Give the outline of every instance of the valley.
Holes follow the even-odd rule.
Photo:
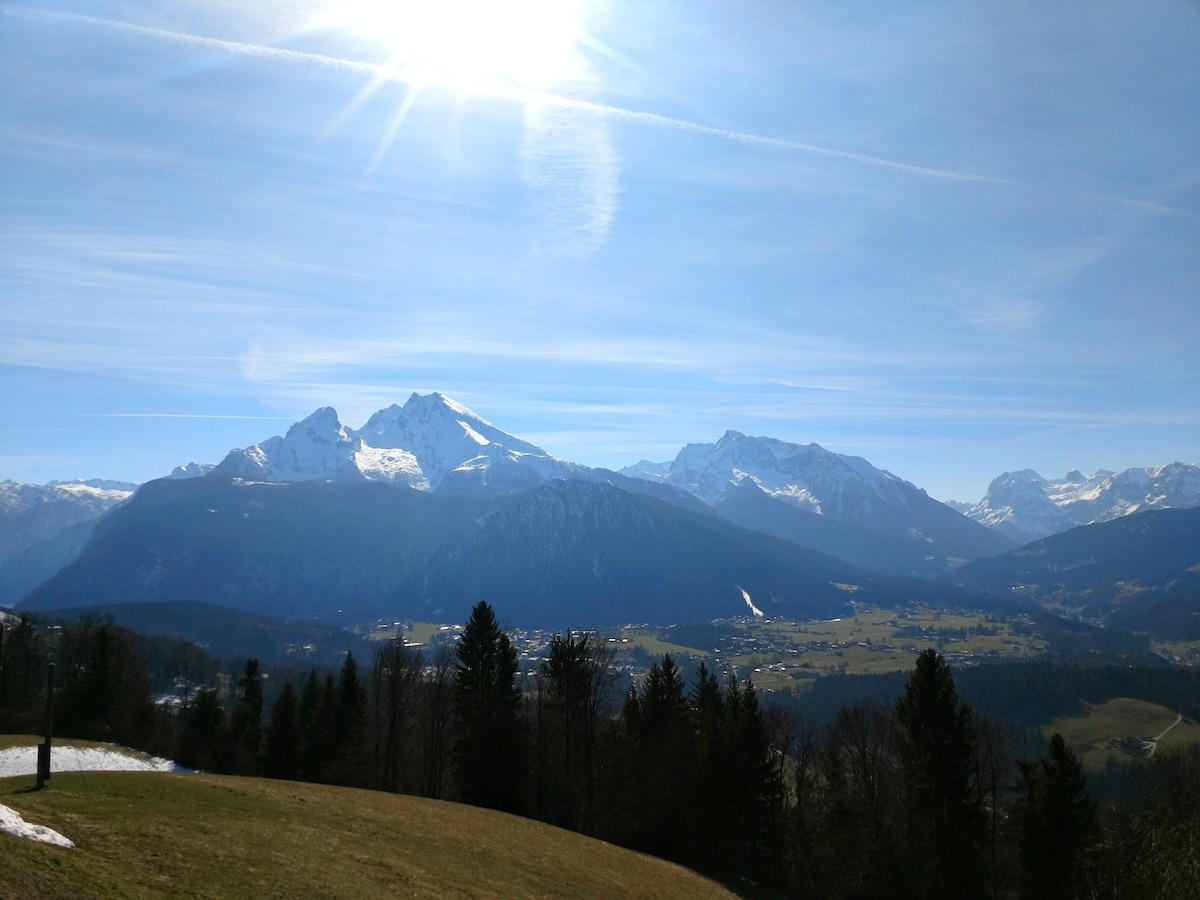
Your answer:
[[[920,651],[933,646],[957,669],[986,663],[1062,659],[1061,634],[1035,614],[912,606],[897,611],[865,603],[853,603],[853,615],[812,621],[739,617],[691,625],[630,625],[597,631],[600,638],[617,651],[617,663],[628,675],[643,673],[649,664],[666,653],[693,663],[705,662],[711,670],[741,678],[751,677],[758,691],[805,691],[821,676],[881,674],[907,672]],[[369,637],[378,641],[400,636],[408,645],[425,646],[454,637],[462,625],[420,622],[373,625]],[[543,659],[552,637],[561,631],[513,628],[510,633],[525,668],[532,671]],[[1149,642],[1146,646],[1159,661],[1181,666],[1200,666],[1200,641]]]

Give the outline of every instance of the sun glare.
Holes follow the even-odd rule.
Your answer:
[[[339,0],[330,13],[334,24],[360,37],[380,44],[389,52],[391,67],[412,72],[425,81],[469,88],[486,85],[506,85],[545,91],[569,80],[579,62],[578,42],[582,34],[579,0],[360,0]]]

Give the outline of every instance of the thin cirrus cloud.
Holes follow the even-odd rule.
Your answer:
[[[528,190],[534,229],[530,249],[538,255],[586,258],[605,242],[618,213],[620,189],[620,166],[609,123],[620,121],[697,134],[742,145],[780,149],[876,167],[909,176],[995,183],[1006,183],[987,176],[913,165],[908,163],[706,125],[685,120],[539,91],[481,83],[464,84],[414,71],[318,53],[219,38],[82,15],[44,12],[18,8],[8,14],[77,24],[222,51],[227,54],[369,75],[370,81],[325,130],[335,130],[383,84],[394,81],[409,85],[362,174],[360,185],[366,185],[390,149],[421,91],[428,86],[521,105],[525,111],[520,149],[520,178]]]
[[[474,82],[466,83],[417,71],[323,54],[175,31],[96,17],[16,8],[5,12],[11,15],[71,22],[223,51],[236,55],[313,66],[369,75],[376,85],[393,81],[443,89],[490,99],[509,101],[597,116],[606,119],[638,123],[687,132],[753,146],[777,148],[847,161],[909,175],[931,178],[1013,185],[1017,182],[984,174],[925,166],[807,143],[707,125],[682,119],[529,89]]]
[[[575,115],[537,103],[528,103],[526,107],[521,145],[522,179],[531,190],[538,227],[534,240],[534,251],[558,255],[586,256],[604,241],[616,216],[619,190],[619,165],[608,124],[604,119]]]

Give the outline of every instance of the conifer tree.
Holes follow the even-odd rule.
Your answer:
[[[314,668],[309,674],[302,688],[297,709],[297,722],[298,744],[296,766],[296,777],[303,781],[321,782],[328,765],[331,741],[326,702],[317,673]]]
[[[690,856],[709,871],[720,871],[726,869],[728,861],[722,851],[735,826],[729,819],[737,788],[731,767],[733,763],[730,727],[731,712],[716,676],[701,661],[689,698],[694,733],[695,787],[688,792],[692,808],[689,817],[696,822],[697,827],[689,829]]]
[[[0,624],[0,732],[21,733],[36,731],[36,698],[45,685],[46,657],[40,636],[30,616],[23,613],[15,627],[7,630]]]
[[[539,667],[537,721],[540,738],[539,771],[542,803],[550,807],[552,821],[588,834],[594,831],[596,756],[601,720],[608,705],[613,676],[611,665],[614,652],[596,642],[595,636],[585,633],[579,636],[568,632],[567,636],[557,635],[552,639],[548,659]]]
[[[731,858],[732,874],[758,882],[772,881],[778,872],[781,847],[779,841],[781,800],[783,787],[772,759],[772,747],[766,722],[761,712],[753,683],[748,678],[743,688],[732,680],[726,694],[728,745],[726,756],[729,764],[732,802],[729,814],[730,834],[734,841]]]
[[[230,730],[233,774],[256,775],[259,770],[259,758],[262,742],[262,721],[263,693],[258,659],[248,659],[245,664],[242,677],[238,680],[238,693]]]
[[[338,676],[336,693],[330,701],[328,688],[326,695],[327,713],[332,739],[327,779],[331,783],[347,786],[365,787],[369,781],[367,741],[367,699],[365,686],[358,674],[357,662],[352,653],[347,654]],[[327,682],[332,685],[332,675]]]
[[[516,685],[517,655],[507,634],[500,629],[491,606],[484,601],[474,607],[458,645],[453,698],[458,726],[452,752],[456,783],[461,798],[468,803],[513,812],[521,810],[524,767],[523,739],[519,716],[521,695]]]
[[[194,699],[191,707],[185,712],[179,739],[177,758],[182,765],[210,772],[225,772],[228,768],[228,728],[226,715],[215,689],[208,688],[199,692]]]
[[[152,696],[152,683],[137,634],[123,627],[85,617],[77,624],[65,627],[62,635],[63,661],[60,671],[62,690],[55,712],[57,728],[65,735],[137,746],[148,737],[153,727],[155,712]]]
[[[983,881],[983,813],[973,784],[977,774],[975,736],[971,707],[959,698],[948,664],[933,648],[923,651],[896,704],[901,765],[905,784],[907,877],[902,886],[912,897],[953,898],[981,896]]]
[[[300,740],[297,717],[297,704],[295,690],[289,681],[284,686],[271,709],[264,742],[263,774],[270,778],[293,779],[297,777],[297,751]]]
[[[682,861],[686,860],[691,839],[687,829],[679,824],[688,820],[696,785],[693,719],[684,691],[682,677],[672,657],[668,654],[650,667],[640,692],[634,685],[628,695],[621,715],[628,736],[622,765],[626,776],[621,807],[627,811],[625,840],[633,847],[661,857]]]
[[[1046,756],[1037,763],[1020,763],[1018,814],[1018,843],[1022,867],[1021,896],[1030,900],[1057,898],[1068,900],[1084,895],[1084,875],[1085,853],[1097,836],[1096,808],[1086,791],[1086,782],[1081,763],[1059,733],[1053,733]]]

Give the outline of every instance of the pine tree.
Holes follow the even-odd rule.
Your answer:
[[[289,681],[284,686],[271,709],[264,742],[263,774],[270,778],[293,779],[297,777],[297,748],[300,741],[297,717],[297,704],[295,690]]]
[[[540,666],[538,676],[538,700],[536,721],[539,737],[539,797],[544,808],[543,818],[588,834],[594,831],[595,782],[597,745],[602,718],[608,706],[613,677],[611,663],[615,652],[598,644],[593,635],[584,633],[578,637],[568,632],[567,636],[556,635],[551,642],[548,659]]]
[[[772,759],[772,748],[766,723],[761,713],[755,688],[748,678],[743,687],[732,680],[726,692],[725,758],[729,767],[730,801],[726,826],[733,842],[730,858],[730,873],[756,882],[773,881],[779,871],[780,846],[779,841],[782,786]]]
[[[730,819],[737,789],[732,766],[734,762],[730,726],[731,712],[716,676],[701,661],[689,698],[694,735],[695,787],[689,793],[691,810],[689,816],[697,825],[689,830],[691,858],[708,871],[723,874],[729,867],[727,842],[732,838],[736,826]],[[736,690],[736,682],[730,687]]]
[[[177,758],[182,765],[210,772],[227,772],[229,759],[228,744],[229,736],[226,715],[215,689],[208,688],[199,692],[194,699],[192,705],[184,714],[178,745]]]
[[[481,602],[474,607],[458,645],[453,698],[458,726],[452,752],[456,783],[462,800],[472,804],[512,812],[521,811],[524,768],[523,740],[519,716],[521,696],[516,684],[517,656],[507,634],[500,629],[490,604]]]
[[[943,657],[931,648],[922,653],[896,704],[900,757],[905,785],[907,858],[911,866],[905,886],[912,896],[955,898],[981,896],[983,883],[983,839],[984,817],[974,786],[976,771],[975,732],[971,707],[959,699],[950,670]]]
[[[314,668],[309,674],[302,688],[297,709],[297,731],[298,741],[296,765],[296,776],[300,781],[321,782],[329,760],[331,739],[326,705],[317,673]]]
[[[230,731],[233,774],[257,776],[259,770],[259,758],[262,742],[262,721],[263,693],[258,659],[248,659],[245,664],[243,674],[238,683],[238,697],[234,712]]]
[[[34,732],[37,728],[37,712],[39,708],[36,700],[46,683],[46,656],[38,631],[29,615],[23,614],[16,626],[7,630],[0,624],[0,732],[11,733]]]
[[[641,690],[631,686],[622,714],[627,739],[621,765],[625,773],[623,798],[620,805],[626,812],[625,841],[635,848],[662,857],[680,861],[686,860],[691,839],[687,828],[681,826],[693,808],[692,799],[696,790],[695,751],[692,714],[684,692],[682,677],[672,657],[668,654],[648,671]]]
[[[1067,900],[1084,895],[1084,855],[1097,836],[1096,808],[1086,791],[1086,779],[1080,762],[1058,732],[1051,737],[1046,757],[1035,764],[1020,763],[1018,814],[1018,843],[1022,865],[1021,896],[1033,900],[1056,898]]]
[[[327,699],[327,713],[333,738],[326,781],[346,786],[365,787],[369,781],[367,739],[367,701],[366,690],[358,674],[357,662],[352,653],[347,653],[338,677],[336,693],[331,702]]]

